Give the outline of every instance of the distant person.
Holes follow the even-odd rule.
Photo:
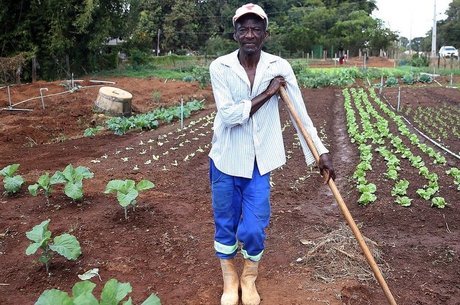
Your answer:
[[[320,155],[318,167],[326,182],[335,178],[333,164],[327,150],[319,138],[306,109],[296,78],[290,65],[285,59],[263,52],[262,47],[269,34],[267,29],[268,21],[267,15],[260,6],[250,3],[237,9],[233,17],[234,33],[233,37],[239,44],[239,49],[229,54],[220,57],[211,63],[210,72],[212,87],[217,109],[213,130],[212,147],[210,153],[210,177],[212,196],[212,203],[215,225],[214,248],[221,265],[223,276],[223,293],[221,297],[221,305],[236,305],[239,301],[239,285],[241,288],[243,305],[255,305],[261,302],[255,283],[258,276],[258,267],[264,251],[265,231],[270,219],[270,172],[286,163],[279,112],[279,88],[285,87],[305,127],[310,134]],[[235,267],[234,258],[240,247],[244,260],[244,266],[240,280]],[[303,138],[301,142],[307,165],[315,162],[314,157]]]

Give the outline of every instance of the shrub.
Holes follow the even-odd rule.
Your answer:
[[[385,86],[388,87],[392,87],[397,85],[398,83],[398,82],[397,78],[396,78],[392,76],[388,77],[385,83]]]
[[[433,81],[431,76],[427,74],[421,74],[418,79],[419,82],[426,83],[431,83]]]
[[[411,74],[407,74],[403,76],[402,80],[404,84],[412,85],[415,81],[414,76]]]
[[[428,57],[424,55],[414,54],[412,57],[411,62],[411,66],[418,67],[428,67],[429,65],[429,61]]]

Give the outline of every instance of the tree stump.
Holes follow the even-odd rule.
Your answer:
[[[119,116],[130,116],[132,111],[131,103],[132,99],[132,94],[124,90],[118,88],[105,86],[99,89],[99,93],[95,102],[96,107],[110,115]]]

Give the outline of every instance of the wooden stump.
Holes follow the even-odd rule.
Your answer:
[[[131,106],[132,94],[128,92],[118,88],[112,87],[100,87],[99,93],[95,102],[96,107],[108,114],[118,116],[131,116],[132,107]]]

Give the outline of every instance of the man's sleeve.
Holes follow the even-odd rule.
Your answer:
[[[225,66],[217,62],[213,62],[210,66],[210,75],[213,94],[219,114],[222,118],[223,123],[228,127],[231,127],[243,124],[248,121],[252,104],[251,100],[243,100],[235,102],[229,85],[225,80],[229,77],[223,74],[229,73]]]
[[[308,114],[303,98],[294,73],[290,65],[286,61],[287,67],[287,75],[285,78],[287,82],[287,86],[286,90],[301,121],[313,142],[319,155],[329,152],[320,139],[315,128],[311,119]],[[313,154],[310,150],[300,130],[294,120],[291,114],[291,121],[292,121],[297,131],[305,157],[307,165],[312,165],[316,161]]]

